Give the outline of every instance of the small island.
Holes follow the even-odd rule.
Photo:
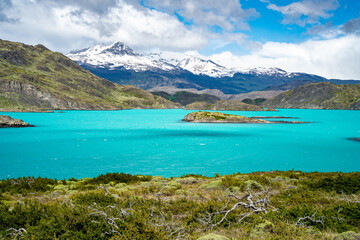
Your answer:
[[[23,121],[23,120],[11,118],[10,116],[4,115],[0,115],[0,128],[11,128],[28,127],[34,127],[34,125],[30,125],[30,124]]]
[[[202,123],[278,123],[293,124],[308,123],[310,122],[296,121],[269,121],[261,119],[257,119],[261,117],[248,117],[237,115],[223,113],[217,112],[213,112],[199,111],[197,112],[193,112],[188,114],[184,117],[183,121],[189,122]],[[285,117],[269,117],[272,118],[287,118]]]
[[[255,119],[243,116],[238,115],[228,114],[217,112],[207,112],[199,111],[197,112],[193,112],[188,114],[184,117],[183,121],[201,123],[269,123],[271,122],[265,120]]]

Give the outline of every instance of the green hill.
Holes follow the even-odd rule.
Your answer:
[[[0,109],[4,111],[35,111],[45,109],[78,109],[89,110],[93,109],[106,110],[124,109],[131,108],[177,108],[179,105],[140,89],[129,85],[121,86],[104,79],[97,77],[60,53],[53,52],[41,45],[32,46],[8,41],[0,40]]]
[[[212,104],[205,102],[194,102],[190,104],[186,105],[185,109],[194,110],[210,110],[237,111],[277,111],[274,109],[265,109],[259,106],[245,103],[240,100],[220,100],[222,101],[218,101],[213,104]]]
[[[337,85],[331,83],[323,82],[321,83],[314,83],[301,86],[293,90],[288,91],[281,94],[275,97],[264,102],[262,105],[266,107],[287,108],[294,108],[317,109],[341,109],[360,110],[360,84],[352,85],[351,84]]]
[[[172,95],[166,92],[162,91],[158,92],[151,92],[155,95],[157,95],[174,102],[179,103],[184,106],[190,104],[194,102],[201,102],[214,103],[222,99],[219,99],[221,98],[208,94],[198,94],[186,91],[180,91],[173,94]]]

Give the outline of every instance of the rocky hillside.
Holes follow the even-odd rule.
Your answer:
[[[213,104],[206,102],[196,102],[186,105],[185,109],[194,110],[214,110],[233,111],[265,111],[265,109],[259,106],[245,103],[240,100],[222,100]],[[275,110],[273,109],[268,109],[271,110]]]
[[[47,109],[114,109],[141,108],[174,108],[179,106],[167,100],[138,88],[131,86],[121,86],[104,79],[97,77],[60,53],[53,52],[41,45],[32,46],[8,41],[0,40],[0,109],[4,111],[23,111]]]
[[[360,110],[360,84],[354,85],[347,84],[341,85],[335,85],[331,83],[324,82],[322,83],[314,83],[301,86],[293,90],[288,91],[281,94],[275,97],[264,102],[262,105],[266,107],[287,108],[294,108],[317,109],[341,109]]]
[[[217,97],[209,94],[199,94],[185,91],[181,91],[177,92],[174,94],[170,94],[166,92],[161,91],[159,92],[151,92],[155,95],[157,95],[174,102],[179,103],[183,106],[187,105],[194,102],[201,102],[214,103],[220,100],[221,99]]]

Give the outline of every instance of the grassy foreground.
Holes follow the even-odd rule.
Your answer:
[[[0,181],[0,239],[199,239],[333,239],[360,239],[360,173],[305,173],[297,171],[284,172],[276,171],[250,174],[238,174],[210,177],[198,175],[188,175],[177,178],[168,178],[112,173],[93,178],[60,180],[27,177]]]

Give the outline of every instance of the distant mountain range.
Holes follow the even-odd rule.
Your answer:
[[[199,91],[210,91],[220,93],[216,95],[223,98],[222,94],[238,94],[256,91],[266,91],[289,90],[305,84],[319,82],[331,82],[335,84],[352,84],[359,83],[360,81],[328,79],[320,76],[304,73],[290,73],[278,68],[272,68],[230,69],[211,61],[188,55],[177,53],[165,52],[145,54],[141,54],[137,53],[119,41],[107,46],[103,45],[98,45],[85,49],[70,52],[67,56],[78,63],[86,69],[99,76],[120,84],[130,84],[148,90],[161,87],[164,92],[166,88],[182,90],[183,89],[195,89]]]

